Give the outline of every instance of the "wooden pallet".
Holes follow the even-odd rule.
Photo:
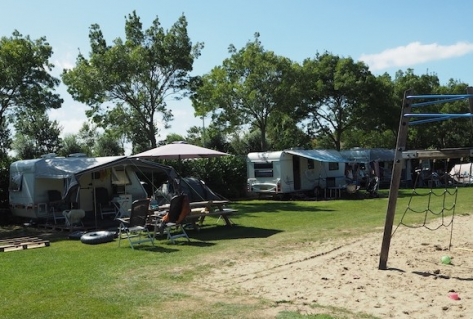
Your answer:
[[[22,250],[29,249],[45,247],[51,246],[49,240],[45,240],[35,237],[19,237],[17,238],[0,239],[0,252],[5,252]]]

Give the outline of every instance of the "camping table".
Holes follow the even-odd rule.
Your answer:
[[[199,227],[203,224],[205,217],[210,216],[219,216],[219,221],[221,217],[225,222],[225,226],[232,226],[233,224],[232,219],[231,221],[230,216],[238,212],[237,210],[229,208],[217,208],[219,209],[208,211],[204,211],[197,209],[192,209],[191,213],[186,217],[186,221],[192,224],[195,229],[199,229]],[[199,224],[198,226],[197,221]]]
[[[218,201],[210,201],[194,202],[190,203],[191,209],[191,213],[186,217],[185,221],[191,223],[194,229],[198,230],[202,225],[204,221],[206,216],[219,216],[218,222],[222,218],[224,221],[226,226],[231,226],[234,224],[230,218],[230,216],[238,212],[237,210],[229,208],[223,208],[224,205],[230,202],[227,200],[222,200]],[[154,235],[157,235],[158,228],[158,224],[162,215],[159,214],[165,210],[169,208],[169,204],[159,205],[159,211],[155,211],[151,212],[150,216],[154,219]]]
[[[227,200],[210,200],[208,201],[191,202],[190,205],[191,209],[196,208],[203,208],[207,207],[210,208],[214,206],[220,209],[222,209],[224,205],[228,204],[231,201]],[[161,211],[169,209],[170,204],[159,205],[159,210]]]

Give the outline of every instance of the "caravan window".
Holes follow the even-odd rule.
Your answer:
[[[117,185],[128,185],[130,184],[130,180],[124,168],[112,168],[112,184]]]
[[[10,176],[9,189],[11,191],[21,191],[22,185],[22,175],[21,173],[17,173],[15,174]]]
[[[254,163],[254,171],[255,177],[273,177],[273,163],[271,162],[267,163]]]
[[[337,162],[329,162],[328,167],[329,165],[329,169],[330,171],[335,170],[339,170],[339,163]]]

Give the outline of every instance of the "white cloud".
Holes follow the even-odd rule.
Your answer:
[[[405,67],[437,60],[447,59],[462,56],[473,51],[473,43],[461,42],[451,45],[444,46],[436,43],[428,44],[423,44],[419,42],[414,42],[407,45],[385,50],[383,52],[374,54],[363,54],[359,59],[367,64],[372,71],[386,69],[394,67]]]
[[[60,126],[62,127],[61,136],[64,136],[68,134],[77,134],[82,126],[87,120],[85,114],[86,106],[82,104],[78,103],[72,103],[57,109],[52,109],[48,110],[48,114],[51,121],[55,120],[58,121]]]

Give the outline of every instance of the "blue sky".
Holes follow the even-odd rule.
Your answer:
[[[195,61],[193,75],[204,74],[230,56],[227,50],[230,43],[239,49],[252,40],[255,32],[259,32],[261,42],[265,49],[298,62],[326,51],[339,56],[364,61],[375,75],[387,72],[393,76],[397,70],[411,68],[419,75],[427,73],[436,73],[443,85],[451,78],[473,85],[473,0],[446,1],[442,0],[340,0],[336,1],[326,0],[246,0],[234,1],[216,0],[188,1],[180,0],[131,1],[119,0],[83,1],[45,0],[41,1],[11,0],[0,3],[0,36],[10,36],[15,29],[33,39],[45,36],[55,51],[51,61],[56,67],[52,74],[58,77],[63,68],[73,68],[79,50],[87,56],[90,50],[88,35],[90,24],[99,24],[108,43],[119,37],[124,38],[125,16],[135,10],[141,19],[145,30],[157,16],[163,27],[168,30],[183,13],[188,20],[188,33],[193,43],[204,42],[205,46],[200,57]],[[58,120],[63,128],[63,134],[77,133],[85,119],[86,106],[72,100],[62,84],[57,90],[64,100],[63,108],[49,112],[51,119]],[[195,125],[202,126],[202,120],[194,117],[194,111],[188,99],[177,102],[170,100],[167,105],[172,108],[175,119],[170,130],[162,130],[160,139],[164,139],[168,133],[186,134],[186,130]]]

